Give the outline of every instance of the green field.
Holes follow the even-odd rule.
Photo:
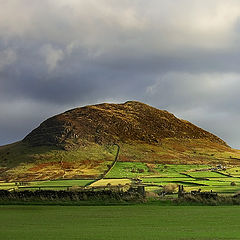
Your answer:
[[[208,168],[211,166],[203,165],[177,165],[171,164],[149,164],[141,162],[117,162],[112,170],[108,173],[106,177],[109,178],[116,178],[137,177],[141,177],[155,175],[163,176],[168,177],[182,177],[179,173],[187,171],[197,169],[201,169]]]
[[[137,162],[117,162],[112,170],[108,173],[106,177],[109,178],[131,178],[135,177],[148,175],[150,174],[147,167],[145,163]]]
[[[203,191],[213,191],[222,194],[234,194],[240,191],[240,174],[239,176],[240,167],[228,167],[226,170],[212,171],[212,166],[206,165],[187,165],[157,164],[138,162],[117,162],[111,170],[105,177],[111,183],[117,185],[116,179],[119,179],[119,184],[122,184],[122,179],[133,179],[138,178],[142,180],[142,183],[146,185],[146,191],[161,191],[161,187],[170,184],[174,184],[183,185],[186,191],[189,191],[201,189]],[[22,185],[18,182],[0,182],[0,189],[10,190],[14,188],[20,190],[34,190],[38,189],[53,190],[66,190],[72,187],[81,187],[90,185],[97,180],[90,179],[74,180],[66,180],[60,179],[58,180],[34,181],[26,182]],[[97,181],[95,185],[99,185]]]
[[[33,206],[0,206],[0,239],[9,240],[16,240],[21,239],[28,240],[55,240],[64,239],[69,240],[73,239],[88,240],[125,240],[129,239],[134,240],[185,239],[197,239],[201,240],[212,239],[240,239],[240,230],[239,226],[240,216],[240,208],[236,206],[223,206],[219,207],[199,206],[165,206],[143,205],[132,205],[130,206]]]
[[[186,191],[189,191],[201,189],[203,191],[213,191],[222,194],[234,194],[240,191],[240,175],[238,175],[239,167],[226,168],[226,170],[212,171],[212,166],[206,165],[186,165],[174,164],[176,165],[168,164],[153,164],[130,162],[117,162],[113,169],[108,173],[107,178],[140,178],[142,181],[142,183],[147,185],[147,191],[161,191],[161,186],[170,184],[174,184],[183,185]]]

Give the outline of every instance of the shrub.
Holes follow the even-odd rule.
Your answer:
[[[180,204],[192,204],[209,205],[213,206],[222,205],[240,205],[240,199],[237,194],[234,197],[230,196],[218,196],[215,198],[205,198],[200,196],[196,196],[189,194],[190,195],[185,195],[184,197],[173,200],[173,202]]]
[[[170,194],[168,193],[173,193],[177,190],[178,186],[179,185],[171,183],[169,184],[168,184],[164,186],[163,185],[163,190],[164,192]]]

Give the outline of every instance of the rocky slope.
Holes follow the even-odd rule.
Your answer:
[[[179,119],[169,112],[160,110],[139,102],[132,101],[121,104],[102,104],[73,109],[53,117],[45,121],[37,128],[25,137],[23,141],[28,143],[33,146],[49,145],[58,146],[68,149],[84,145],[88,142],[93,142],[99,144],[107,144],[136,141],[149,144],[161,144],[162,140],[167,138],[184,139],[206,139],[214,143],[226,145],[224,141],[212,134],[194,125],[187,121]]]

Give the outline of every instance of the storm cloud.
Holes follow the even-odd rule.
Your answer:
[[[67,0],[9,0],[0,2],[0,145],[19,140],[46,118],[74,107],[103,102],[123,102],[129,100],[137,100],[174,113],[178,117],[188,120],[224,139],[233,147],[239,148],[240,136],[238,125],[240,118],[240,98],[238,92],[240,85],[240,2],[236,0],[178,0]]]

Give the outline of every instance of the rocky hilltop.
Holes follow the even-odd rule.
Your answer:
[[[124,143],[134,141],[150,144],[161,144],[162,140],[167,138],[182,139],[203,139],[226,146],[225,142],[216,136],[198,127],[187,121],[179,119],[169,112],[157,109],[142,103],[134,101],[130,101],[122,104],[107,104],[107,103],[72,109],[56,116],[50,118],[45,121],[37,128],[24,138],[23,142],[26,142],[33,146],[51,145],[63,147],[65,149],[71,149],[77,146],[82,146],[89,142],[100,144],[109,144],[122,142]]]

